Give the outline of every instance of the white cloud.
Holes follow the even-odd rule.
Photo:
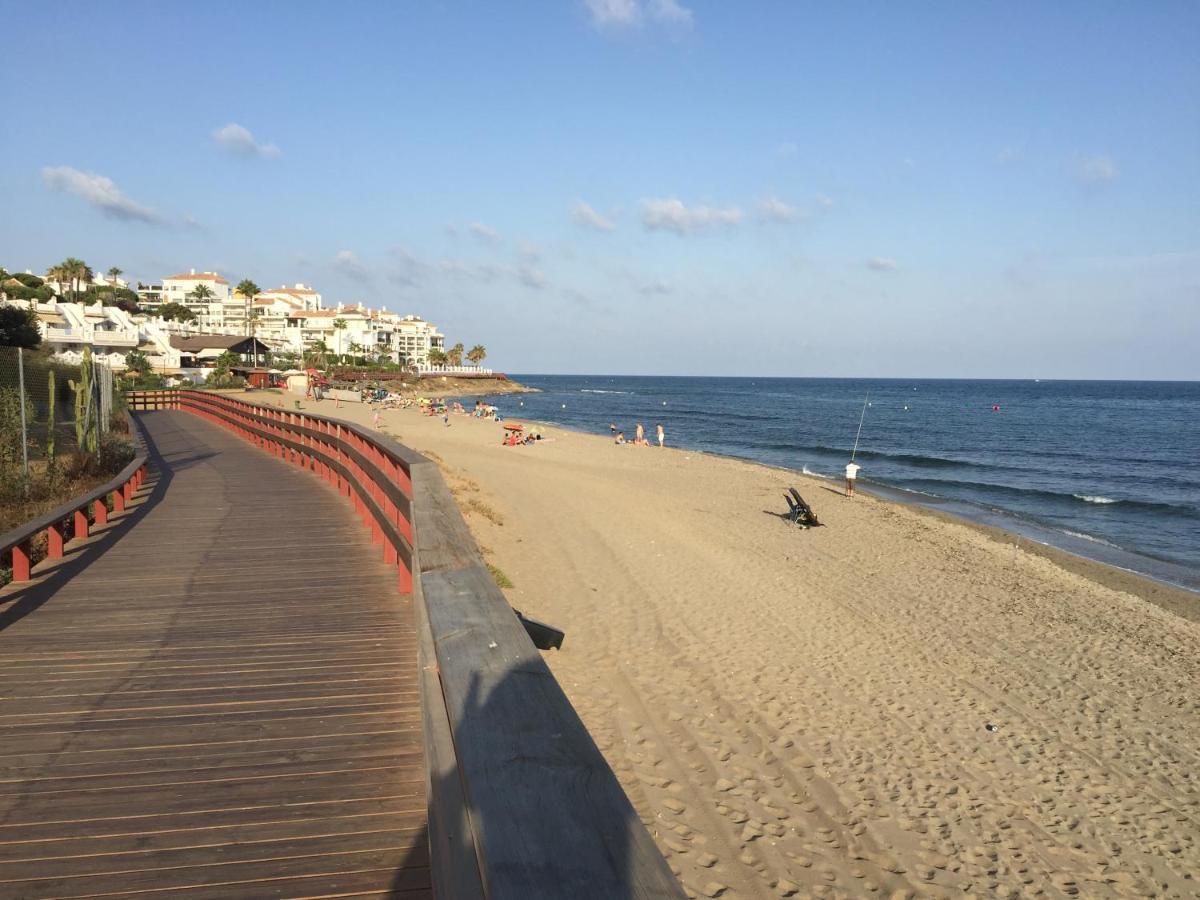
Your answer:
[[[341,250],[336,254],[332,266],[338,273],[352,280],[362,283],[371,281],[370,274],[354,252],[350,250]]]
[[[834,202],[831,198],[824,194],[818,193],[815,198],[817,203],[824,209],[828,209],[834,207]]]
[[[68,166],[44,167],[41,171],[43,182],[52,190],[73,194],[80,197],[109,217],[125,221],[137,221],[153,224],[162,224],[162,219],[151,209],[135,202],[123,194],[111,179],[97,174],[84,172]]]
[[[518,281],[527,287],[540,290],[546,287],[547,283],[546,277],[542,271],[531,265],[527,264],[521,264],[517,268],[515,273]]]
[[[592,17],[593,24],[598,26],[623,25],[632,25],[639,21],[641,12],[638,0],[585,0],[585,4]]]
[[[758,210],[761,221],[769,223],[788,223],[796,221],[800,216],[798,210],[774,196],[766,196],[759,201]]]
[[[666,295],[672,293],[673,288],[669,283],[662,279],[655,279],[639,286],[637,289],[639,293],[646,296],[659,295]]]
[[[898,267],[896,260],[890,258],[880,257],[875,257],[868,260],[866,264],[867,268],[880,272],[895,271]]]
[[[700,229],[720,225],[733,226],[739,224],[743,216],[742,211],[736,207],[724,208],[715,208],[702,205],[690,208],[674,197],[642,200],[642,223],[647,230],[660,230],[671,231],[679,235],[684,235]]]
[[[496,230],[482,223],[474,222],[468,226],[470,233],[479,240],[489,243],[497,243],[501,241],[501,236]]]
[[[676,26],[690,26],[693,22],[693,12],[676,0],[583,0],[590,15],[593,25],[600,27],[632,27],[638,25],[648,18],[655,21]]]
[[[678,25],[690,26],[693,22],[693,12],[679,3],[675,0],[650,0],[649,6],[651,15],[658,20]]]
[[[1099,155],[1100,156],[1085,157],[1079,160],[1076,167],[1076,177],[1085,184],[1094,185],[1103,185],[1113,181],[1119,176],[1119,170],[1115,162],[1109,156]]]
[[[278,158],[281,154],[280,148],[272,144],[258,143],[248,129],[235,123],[229,123],[211,133],[213,140],[224,149],[241,156],[268,159]]]
[[[571,217],[573,222],[578,225],[591,228],[599,231],[610,232],[615,230],[615,223],[597,212],[586,202],[578,201],[572,209]]]
[[[542,259],[542,249],[536,244],[527,240],[522,240],[518,246],[517,251],[517,255],[520,260],[533,265]]]

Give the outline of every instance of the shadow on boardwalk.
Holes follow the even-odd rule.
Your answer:
[[[201,451],[169,459],[163,455],[147,432],[145,439],[148,456],[148,476],[123,514],[110,513],[107,527],[95,532],[83,543],[67,547],[63,559],[51,567],[39,569],[37,580],[24,587],[11,585],[0,590],[0,632],[38,609],[54,597],[64,583],[81,574],[155,506],[161,502],[169,487],[174,472],[195,465],[216,455],[216,451]]]

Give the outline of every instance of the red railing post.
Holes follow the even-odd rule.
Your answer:
[[[31,559],[32,553],[30,540],[27,539],[13,546],[12,551],[12,581],[17,582],[29,581],[31,577]]]
[[[74,534],[75,538],[87,538],[89,535],[89,520],[86,508],[82,509],[76,510],[74,514]]]
[[[119,489],[111,492],[111,496],[113,501],[114,511],[116,513],[124,512],[126,507],[124,491]]]
[[[94,518],[96,526],[102,526],[107,524],[108,515],[107,504],[105,498],[101,498],[94,501],[93,510],[94,508]]]
[[[62,523],[58,522],[51,525],[47,528],[47,557],[53,559],[58,559],[62,558],[64,550],[64,533]]]

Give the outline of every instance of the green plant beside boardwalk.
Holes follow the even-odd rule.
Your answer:
[[[62,363],[42,351],[0,346],[0,533],[5,532],[114,477],[135,455],[125,425],[121,380],[85,355],[84,365],[74,366]],[[0,569],[0,584],[7,582],[7,573]]]

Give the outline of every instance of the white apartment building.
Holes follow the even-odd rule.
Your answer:
[[[159,302],[148,302],[142,314],[132,315],[115,307],[51,301],[35,304],[43,339],[52,351],[76,362],[85,345],[114,368],[124,368],[124,354],[135,347],[146,354],[156,372],[177,372],[180,365],[179,353],[171,344],[171,337],[201,334],[247,335],[246,302],[219,273],[203,272],[165,277],[160,285],[139,285],[139,298],[152,293]],[[414,315],[403,316],[357,304],[340,304],[334,309],[322,309],[322,295],[312,288],[299,284],[260,292],[252,301],[251,330],[275,352],[285,351],[301,354],[321,343],[333,354],[386,359],[430,371],[429,354],[432,349],[444,350],[445,339],[436,326]],[[195,322],[164,321],[153,314],[165,302],[182,303],[197,315]],[[196,284],[205,284],[214,295],[201,301],[193,296]]]
[[[307,311],[315,311],[323,308],[323,299],[321,294],[316,290],[301,283],[297,283],[292,287],[282,286],[278,288],[262,290],[255,296],[255,300],[267,300],[288,306],[293,309]]]
[[[161,290],[156,291],[150,290],[145,293],[157,293],[159,300],[151,309],[165,303],[178,303],[186,306],[196,314],[199,326],[207,333],[247,334],[247,314],[248,300],[232,290],[227,279],[215,272],[197,272],[193,269],[188,273],[173,275],[162,279]],[[197,298],[194,291],[202,284],[207,289],[208,297]]]
[[[125,354],[141,344],[139,324],[135,317],[115,306],[91,305],[63,302],[52,299],[46,302],[3,301],[8,305],[34,309],[38,315],[38,325],[43,341],[52,352],[69,362],[77,363],[81,360],[84,347],[90,345],[95,359],[114,368],[123,369],[125,365]]]
[[[273,311],[258,320],[257,329],[265,341],[279,340],[294,352],[302,352],[321,342],[335,355],[386,357],[393,361],[427,368],[430,349],[444,347],[444,337],[435,326],[415,316],[399,316],[384,309],[374,310],[364,306],[339,304],[335,310],[294,310],[281,314]]]
[[[197,273],[194,268],[188,273],[174,275],[163,278],[161,286],[162,302],[167,303],[172,302],[186,305],[192,308],[214,302],[218,303],[232,301],[233,293],[227,280],[216,272],[205,272]],[[209,299],[197,300],[194,295],[195,288],[202,283],[212,293]]]

